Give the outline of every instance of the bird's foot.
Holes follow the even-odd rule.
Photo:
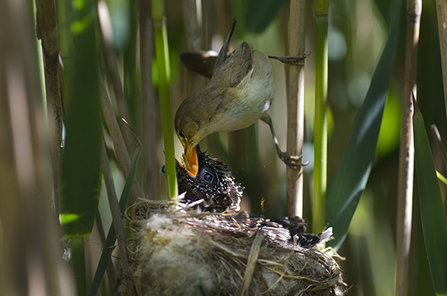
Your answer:
[[[302,155],[296,156],[291,156],[285,152],[283,152],[279,150],[278,153],[279,158],[288,166],[294,169],[299,169],[304,166],[307,166],[309,163],[309,161],[302,163],[301,161],[303,157]]]
[[[310,55],[310,53],[306,54],[305,54],[297,56],[283,56],[279,57],[275,56],[269,56],[269,58],[275,59],[287,64],[292,65],[304,65],[304,63],[302,61]]]

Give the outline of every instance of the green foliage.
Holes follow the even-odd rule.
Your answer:
[[[166,168],[166,181],[167,195],[168,199],[178,196],[176,171],[175,166],[175,150],[174,152],[173,121],[171,112],[170,83],[170,78],[171,80],[169,57],[166,20],[164,16],[164,0],[156,0],[152,2],[152,13],[154,20],[154,33],[155,51],[158,69],[158,76],[160,99],[161,104],[162,122]]]
[[[62,159],[60,215],[65,237],[86,237],[91,233],[95,215],[97,210],[101,178],[100,167],[102,134],[97,65],[96,37],[94,25],[91,23],[83,30],[74,34],[74,55],[73,81],[71,82],[65,123],[66,135],[65,146]]]
[[[267,0],[260,2],[256,0],[250,0],[245,11],[245,19],[246,29],[247,33],[253,33],[258,34],[262,32],[271,22],[275,17],[280,9],[290,1],[284,0]]]
[[[328,84],[328,27],[329,23],[328,19],[329,5],[329,1],[325,0],[319,0],[315,2],[316,12],[316,28],[315,53],[316,57],[315,68],[315,113],[314,136],[314,168],[313,181],[314,185],[313,197],[312,214],[313,232],[318,233],[323,231],[325,216],[325,202],[327,190],[327,125],[327,106]]]
[[[375,71],[364,102],[357,114],[353,130],[347,144],[341,161],[327,197],[326,208],[326,220],[328,225],[333,227],[335,240],[328,243],[337,250],[341,245],[346,237],[349,225],[354,214],[361,195],[366,185],[374,159],[384,109],[388,93],[389,84],[391,77],[391,72],[397,43],[398,29],[400,11],[396,10],[394,21],[391,26],[389,36],[385,48]]]
[[[100,285],[108,264],[113,250],[113,246],[116,241],[116,235],[115,228],[111,225],[110,225],[104,247],[101,254],[100,260],[91,285],[88,295],[92,296],[96,295]],[[140,157],[142,152],[142,147],[138,147],[135,152],[133,158],[131,168],[120,198],[119,203],[121,213],[124,214],[127,207],[130,194],[131,187],[133,182]]]
[[[330,23],[326,23],[328,50],[328,55],[318,56],[314,46],[316,33],[314,5],[307,5],[306,52],[312,53],[306,61],[305,148],[315,143],[314,150],[325,145],[319,139],[328,138],[328,156],[321,169],[314,166],[320,175],[328,175],[329,192],[324,214],[312,214],[312,164],[304,169],[304,219],[312,226],[311,218],[333,227],[335,239],[332,243],[347,260],[341,261],[348,285],[352,286],[352,294],[379,295],[392,290],[394,264],[395,218],[396,208],[397,151],[401,90],[404,79],[403,63],[404,51],[397,43],[403,39],[405,32],[398,33],[397,14],[406,12],[383,0],[345,1],[332,0],[330,4]],[[78,291],[85,291],[83,238],[91,233],[97,205],[100,175],[99,167],[102,136],[98,98],[98,65],[102,66],[103,53],[96,25],[96,0],[74,1],[76,9],[68,4],[65,12],[58,3],[61,57],[64,63],[63,76],[67,91],[64,95],[66,139],[62,165],[61,195],[61,220],[66,235],[73,238],[72,249],[73,270],[79,275]],[[225,162],[245,188],[248,211],[261,213],[260,200],[266,198],[264,214],[268,217],[284,215],[285,166],[277,162],[269,130],[261,124],[229,136],[225,133],[211,135],[202,143],[212,156]],[[153,7],[156,59],[152,70],[155,92],[159,94],[163,124],[157,127],[154,146],[159,156],[165,155],[168,198],[176,195],[174,143],[181,150],[172,128],[172,113],[186,95],[184,91],[185,79],[177,79],[183,72],[172,60],[186,49],[182,5],[172,6],[164,12],[165,2],[153,0]],[[425,158],[416,163],[424,238],[420,232],[419,211],[415,211],[413,243],[411,248],[410,277],[418,279],[410,282],[410,296],[431,294],[427,264],[428,256],[435,289],[440,294],[445,293],[446,264],[445,253],[445,218],[438,185],[433,179],[433,162],[426,142],[415,151]],[[202,45],[204,50],[210,49],[212,41],[220,38],[222,20],[231,20],[238,8],[237,37],[232,46],[246,40],[253,48],[272,55],[287,54],[287,23],[287,1],[247,1],[225,2],[231,9],[224,10],[212,1],[202,1]],[[117,102],[111,90],[111,101],[114,106],[125,105],[130,118],[117,107],[116,116],[127,118],[140,137],[141,119],[145,114],[140,105],[141,84],[139,63],[141,55],[138,23],[139,1],[113,0],[106,2],[110,10],[117,67],[121,77],[126,100]],[[424,1],[418,62],[418,92],[421,109],[428,126],[436,122],[445,140],[447,134],[434,3]],[[331,134],[320,134],[316,126],[327,119],[323,116],[314,118],[315,88],[313,84],[314,60],[317,67],[327,62],[328,70],[317,79],[319,84],[328,82],[327,97],[334,125]],[[281,146],[285,147],[286,115],[284,66],[273,61],[275,80],[275,100],[270,110]],[[93,283],[98,288],[110,258],[109,247],[115,240],[111,227]],[[137,151],[120,202],[121,208],[125,203],[129,181],[136,167],[135,158],[142,151]],[[330,1],[315,1],[317,12],[323,19]],[[148,170],[157,171],[158,167],[144,168],[137,172],[141,184]],[[311,149],[304,151],[304,161],[313,159]],[[106,88],[114,88],[105,73]],[[439,172],[446,172],[440,163],[434,162]],[[422,133],[423,122],[416,118],[420,130],[416,133]],[[97,240],[89,248],[102,248]],[[165,146],[160,145],[162,126]],[[324,111],[328,107],[325,103],[316,107]],[[383,49],[384,38],[388,33],[387,46]],[[131,137],[125,143],[132,148]],[[350,225],[353,214],[356,225]],[[157,191],[157,199],[165,194]],[[63,36],[70,29],[73,35]],[[386,284],[380,280],[387,276]]]
[[[440,190],[429,143],[428,137],[426,133],[424,120],[416,104],[416,111],[413,118],[414,126],[415,150],[415,165],[422,224],[424,238],[434,290],[437,295],[447,295],[447,223]]]

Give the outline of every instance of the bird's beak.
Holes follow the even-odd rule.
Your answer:
[[[188,172],[192,177],[196,177],[196,176],[198,172],[198,158],[196,150],[196,146],[192,147],[188,145],[187,146],[185,150],[185,157],[186,169]]]

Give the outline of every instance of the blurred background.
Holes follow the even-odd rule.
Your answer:
[[[349,288],[348,295],[395,295],[395,246],[396,204],[398,169],[398,153],[401,119],[401,102],[403,93],[406,13],[404,3],[401,13],[401,21],[398,45],[388,97],[372,172],[349,230],[349,235],[338,253],[347,259],[341,262]],[[328,188],[331,183],[350,133],[357,111],[364,99],[387,36],[391,2],[376,0],[345,1],[335,0],[330,2],[328,41],[329,66],[328,89],[329,116],[328,123]],[[230,166],[236,179],[246,187],[244,196],[246,209],[254,213],[260,214],[260,199],[265,198],[265,216],[270,217],[285,215],[285,167],[275,156],[275,151],[268,126],[261,122],[239,132],[214,134],[202,141],[201,147]],[[263,14],[262,4],[255,1],[196,1],[201,7],[202,49],[218,51],[226,35],[232,18],[236,16],[238,21],[232,43],[233,49],[244,40],[255,49],[271,55],[287,55],[289,6],[287,1],[276,1],[278,9]],[[446,137],[445,110],[443,100],[442,77],[435,8],[433,2],[423,2],[417,79],[419,104],[428,129],[431,124],[438,125],[444,140]],[[312,1],[308,1],[306,9],[306,53],[311,53],[305,62],[305,132],[304,161],[310,161],[310,165],[304,168],[304,219],[311,224],[312,176],[313,157],[314,71],[315,13]],[[178,55],[187,50],[182,8],[171,1],[166,1],[169,41],[173,82],[172,93],[173,115],[179,103],[191,93],[186,90],[188,73],[178,61]],[[409,288],[409,295],[433,295],[420,222],[417,196],[414,203]],[[281,147],[285,150],[287,121],[286,102],[286,65],[272,60],[275,77],[275,98],[270,111]],[[438,152],[433,150],[438,171],[443,171]],[[181,154],[181,144],[175,138],[177,159]],[[164,156],[160,153],[161,163]]]
[[[401,10],[399,39],[388,96],[372,171],[349,229],[347,239],[338,252],[345,259],[340,261],[348,288],[347,295],[395,295],[395,260],[396,216],[399,144],[404,75],[406,9],[404,2]],[[288,41],[289,1],[283,0],[258,1],[254,0],[241,0],[189,1],[165,0],[170,65],[172,118],[180,104],[193,90],[204,87],[207,81],[186,69],[180,62],[180,54],[187,51],[208,50],[219,51],[233,19],[237,15],[237,24],[230,51],[244,40],[254,49],[276,56],[288,55]],[[328,189],[335,174],[358,111],[368,90],[370,82],[385,43],[389,27],[392,0],[331,0],[330,4],[328,38]],[[147,157],[142,157],[137,172],[144,194],[150,199],[166,199],[165,176],[160,172],[165,161],[158,91],[157,63],[153,62],[152,81],[141,82],[140,53],[141,38],[139,28],[139,2],[135,0],[105,0],[111,22],[111,42],[123,86],[124,100],[118,100],[110,90],[111,101],[118,117],[125,117],[139,138],[144,138],[150,130],[151,138],[144,146],[145,156],[153,152],[156,156],[155,162],[148,162]],[[261,214],[261,200],[265,198],[264,213],[266,217],[284,216],[286,212],[286,166],[277,158],[269,128],[265,123],[260,122],[240,131],[210,135],[200,143],[201,148],[228,165],[234,176],[244,187],[243,209],[255,214]],[[447,137],[446,113],[444,105],[440,53],[434,1],[425,1],[422,11],[418,55],[417,83],[418,101],[429,136],[431,124],[436,124],[444,141]],[[306,50],[310,55],[305,61],[305,115],[303,160],[311,163],[304,168],[304,218],[308,223],[308,229],[312,229],[312,193],[315,57],[315,14],[314,1],[308,0],[306,4],[305,36]],[[415,189],[408,295],[434,295],[430,276],[421,226],[417,195]],[[275,97],[269,112],[273,121],[281,149],[286,150],[287,114],[287,66],[272,59],[274,71]],[[68,83],[73,66],[72,41],[68,32],[73,18],[72,5],[81,1],[56,0],[59,30],[59,46],[66,91],[71,87]],[[91,271],[95,270],[102,246],[96,230],[87,240],[89,248],[87,256]],[[102,187],[99,207],[104,227],[110,224],[111,219],[106,190]],[[109,156],[117,192],[121,192],[125,181],[117,163]],[[142,103],[142,88],[152,84],[156,104],[149,108]],[[197,13],[200,38],[192,39],[188,34],[190,13]],[[120,123],[128,150],[131,156],[136,147],[133,135],[124,123]],[[437,171],[445,173],[439,151],[432,149]],[[180,159],[183,151],[180,143],[174,133],[176,159]],[[113,89],[113,81],[106,76],[105,81],[108,90]],[[148,117],[156,124],[150,126],[144,125]],[[107,67],[103,58],[100,67],[102,71]],[[446,188],[441,185],[444,203]],[[8,220],[3,216],[0,220],[0,226]],[[196,8],[191,11],[188,3],[194,3]],[[52,181],[45,180],[47,188]],[[41,163],[49,161],[47,156]]]

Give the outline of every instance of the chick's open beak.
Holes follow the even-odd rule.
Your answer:
[[[188,172],[192,177],[196,177],[196,176],[198,172],[198,158],[196,150],[196,146],[192,147],[188,145],[186,146],[184,158],[186,166],[186,169]]]

